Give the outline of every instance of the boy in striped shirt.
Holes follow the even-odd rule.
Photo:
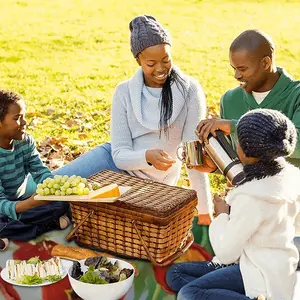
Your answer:
[[[25,132],[26,125],[25,114],[25,104],[21,96],[13,92],[0,90],[0,250],[5,249],[8,244],[8,239],[28,241],[46,232],[55,229],[63,229],[69,225],[70,221],[66,214],[69,214],[69,204],[66,202],[59,202],[37,201],[33,199],[36,187],[35,185],[27,184],[27,176],[31,174],[36,184],[41,183],[45,178],[53,176],[51,172],[43,163],[36,148],[33,137]]]

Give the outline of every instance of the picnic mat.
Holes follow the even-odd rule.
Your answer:
[[[165,275],[167,268],[161,268],[153,267],[150,262],[139,260],[127,260],[133,262],[137,268],[139,274],[135,277],[133,285],[129,292],[121,300],[176,300],[175,295],[168,288],[165,281]],[[68,243],[65,240],[66,235],[73,229],[71,227],[62,231],[53,231],[43,235],[37,239],[27,242],[15,241],[11,241],[8,249],[0,253],[0,270],[5,267],[6,260],[11,259],[28,259],[34,256],[38,256],[42,259],[47,259],[51,257],[50,253],[54,245],[59,244],[63,244],[71,246],[76,246],[75,242]],[[11,300],[69,300],[77,300],[82,299],[72,290],[67,276],[64,279],[52,285],[41,287],[21,287],[11,285],[5,282],[0,277],[0,299]],[[187,261],[203,261],[211,258],[211,249],[208,236],[208,227],[196,225],[196,218],[193,225],[193,233],[195,237],[195,242],[184,255],[179,258],[175,263]]]

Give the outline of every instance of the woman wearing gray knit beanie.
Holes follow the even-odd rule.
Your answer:
[[[297,137],[297,132],[293,123],[279,111],[267,109],[255,109],[243,115],[237,124],[238,148],[238,155],[244,166],[246,180],[241,184],[228,193],[225,200],[219,199],[215,206],[216,217],[212,222],[209,229],[210,239],[215,255],[212,262],[199,262],[176,264],[169,269],[166,276],[168,284],[174,291],[179,291],[177,300],[199,300],[203,299],[222,300],[232,299],[241,300],[253,299],[292,300],[296,278],[296,269],[299,258],[297,249],[293,241],[296,234],[300,232],[300,170],[286,161],[285,157],[291,155],[296,147]]]
[[[171,38],[169,33],[153,16],[141,15],[134,18],[129,24],[130,36],[130,45],[132,53],[139,66],[137,72],[128,80],[119,84],[116,88],[113,98],[111,117],[111,143],[106,143],[94,149],[55,172],[56,174],[69,175],[74,174],[87,177],[97,172],[107,169],[157,181],[170,185],[175,185],[180,177],[181,163],[177,158],[176,151],[182,142],[197,139],[195,129],[200,120],[206,117],[206,103],[204,93],[199,83],[179,70],[173,63],[171,53]],[[193,170],[187,170],[193,188],[197,191],[199,201],[197,209],[201,215],[200,222],[206,224],[210,223],[210,215],[212,211],[212,204],[207,175]]]

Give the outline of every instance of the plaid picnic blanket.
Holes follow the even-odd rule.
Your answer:
[[[168,268],[159,268],[152,266],[150,262],[139,260],[131,260],[136,266],[138,270],[138,274],[135,278],[133,285],[129,292],[124,296],[122,300],[138,300],[142,299],[161,300],[175,300],[175,296],[165,283],[165,274]],[[6,260],[11,259],[28,259],[34,256],[38,256],[42,259],[47,259],[51,257],[50,253],[54,245],[59,244],[64,244],[72,246],[77,246],[74,242],[69,243],[65,241],[65,237],[71,229],[71,227],[63,231],[52,231],[36,239],[29,242],[12,241],[8,249],[0,253],[0,269],[5,267]],[[0,299],[11,300],[69,300],[81,299],[71,288],[68,278],[66,276],[64,279],[52,285],[41,287],[21,287],[11,285],[5,282],[0,277]],[[211,258],[211,249],[208,236],[208,226],[198,226],[194,221],[193,231],[195,238],[195,242],[185,254],[178,259],[175,263],[187,261],[203,261]]]

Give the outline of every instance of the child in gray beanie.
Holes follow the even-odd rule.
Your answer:
[[[244,170],[247,182],[253,179],[259,179],[268,176],[274,176],[282,170],[286,164],[284,158],[292,154],[295,149],[297,141],[297,131],[293,123],[284,115],[278,111],[269,109],[255,109],[244,114],[239,121],[237,125],[238,147],[237,151],[240,159],[244,165]]]
[[[168,271],[166,277],[168,285],[175,291],[179,291],[177,300],[231,299],[242,300],[253,299],[292,300],[296,278],[296,270],[299,257],[298,252],[293,240],[300,230],[300,170],[286,161],[285,157],[291,155],[295,148],[297,140],[297,132],[293,123],[284,115],[278,111],[266,109],[257,109],[246,113],[240,119],[237,125],[238,145],[238,155],[244,166],[246,180],[227,194],[226,201],[219,199],[215,204],[216,217],[212,222],[209,229],[210,239],[215,255],[212,261],[175,264]]]

